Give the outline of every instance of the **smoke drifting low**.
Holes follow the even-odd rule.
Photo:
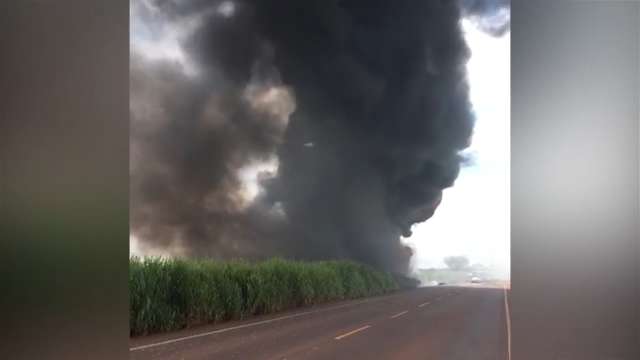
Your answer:
[[[468,97],[465,67],[469,54],[458,23],[464,10],[455,1],[324,0],[320,1],[142,1],[132,2],[133,33],[146,38],[169,33],[183,52],[169,59],[154,59],[131,47],[131,231],[144,248],[161,249],[189,256],[262,258],[276,255],[300,259],[352,258],[392,272],[407,273],[412,252],[400,239],[411,235],[411,225],[429,219],[442,199],[442,190],[454,184],[462,159],[458,153],[469,145],[474,121]],[[496,8],[473,8],[475,16]]]

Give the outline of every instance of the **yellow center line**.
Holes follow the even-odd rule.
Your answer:
[[[417,306],[419,307],[423,307],[430,304],[430,302],[427,302],[423,303]]]
[[[359,328],[351,331],[347,333],[340,335],[334,338],[336,340],[340,340],[346,337],[354,334],[364,330],[371,327],[371,325],[366,325],[364,326]]]
[[[210,336],[216,334],[237,330],[250,327],[258,326],[266,324],[310,315],[335,310],[342,308],[346,308],[367,303],[371,303],[383,300],[390,297],[381,297],[376,299],[372,298],[357,302],[349,303],[308,311],[286,315],[279,317],[233,326],[183,337],[170,339],[155,343],[133,347],[128,350],[131,352],[161,346],[202,337]],[[398,295],[390,295],[394,297]]]
[[[405,314],[408,313],[408,310],[401,312],[390,317],[390,319],[396,318]]]

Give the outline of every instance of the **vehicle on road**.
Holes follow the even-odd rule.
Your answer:
[[[471,279],[471,283],[481,283],[481,279],[478,277],[472,277]]]

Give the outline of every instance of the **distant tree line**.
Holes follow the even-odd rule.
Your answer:
[[[444,262],[447,266],[450,269],[456,271],[462,271],[468,269],[470,264],[469,259],[465,256],[449,256],[444,258]]]

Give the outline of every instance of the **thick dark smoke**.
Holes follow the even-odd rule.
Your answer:
[[[177,38],[189,61],[150,60],[132,50],[131,75],[131,230],[145,248],[164,249],[189,256],[262,258],[276,255],[302,259],[351,258],[394,272],[407,273],[412,252],[400,239],[411,235],[411,226],[432,216],[442,197],[442,190],[452,185],[458,174],[461,158],[458,153],[468,146],[474,125],[464,67],[469,55],[459,24],[462,10],[455,1],[374,0],[360,1],[317,0],[246,1],[148,1],[134,2],[131,9],[145,27],[137,30],[149,37],[171,23],[174,29],[192,29]],[[261,189],[255,198],[247,179],[257,172]],[[263,163],[278,163],[277,171],[258,172]]]
[[[461,4],[464,16],[471,19],[480,29],[494,36],[501,36],[510,30],[510,0],[462,0]]]

